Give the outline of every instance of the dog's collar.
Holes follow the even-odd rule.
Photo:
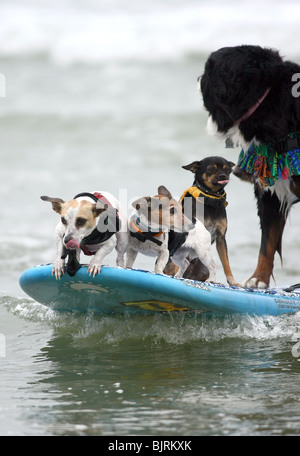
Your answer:
[[[289,133],[286,138],[273,143],[257,145],[252,145],[246,152],[242,150],[239,157],[237,166],[244,170],[246,173],[252,175],[262,187],[273,186],[278,179],[287,179],[293,176],[300,176],[300,132],[296,132],[294,133]]]
[[[243,121],[248,119],[256,110],[267,96],[271,89],[272,88],[267,88],[265,92],[253,106],[237,120],[234,122],[234,126],[236,126],[242,122]]]
[[[225,207],[229,204],[226,200],[226,193],[224,190],[221,192],[213,192],[205,187],[199,184],[190,187],[184,192],[180,199],[181,204],[187,194],[189,194],[204,205],[216,207]]]
[[[144,241],[149,240],[159,245],[162,245],[162,241],[155,239],[164,233],[163,232],[159,226],[158,230],[154,230],[150,227],[142,222],[139,217],[135,214],[130,218],[129,222],[129,226],[130,234],[131,236],[136,238],[142,242],[146,242]]]

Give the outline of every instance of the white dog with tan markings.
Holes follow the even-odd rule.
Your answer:
[[[158,189],[158,194],[152,197],[148,196],[140,198],[132,203],[135,210],[129,220],[129,228],[130,232],[128,249],[126,255],[126,268],[132,268],[135,260],[139,252],[145,255],[156,257],[156,261],[154,271],[162,275],[170,256],[173,262],[179,266],[176,276],[181,278],[192,258],[199,258],[209,270],[208,281],[215,281],[216,275],[216,266],[213,260],[211,249],[211,236],[209,232],[198,219],[194,224],[184,215],[181,204],[175,199],[167,188],[161,185]]]
[[[59,198],[54,198],[46,196],[41,196],[41,200],[51,202],[53,210],[59,214],[61,218],[56,228],[56,234],[57,254],[53,264],[52,274],[59,280],[65,272],[65,260],[68,255],[67,272],[70,275],[74,275],[80,267],[80,254],[82,250],[85,255],[92,255],[93,259],[90,262],[87,273],[94,276],[100,273],[104,257],[106,256],[115,248],[117,252],[116,265],[122,267],[124,266],[124,255],[128,244],[127,219],[120,205],[119,201],[108,192],[95,192],[93,193],[81,193],[75,196],[73,200],[65,201]]]

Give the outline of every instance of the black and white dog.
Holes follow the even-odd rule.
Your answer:
[[[248,45],[232,47],[224,47],[212,53],[206,63],[204,73],[199,79],[204,105],[209,114],[208,131],[231,142],[232,146],[241,146],[242,150],[234,174],[254,184],[256,198],[262,233],[258,262],[256,269],[251,277],[245,281],[244,286],[267,288],[273,271],[274,256],[277,250],[281,256],[282,236],[287,216],[292,205],[300,200],[300,90],[298,90],[300,77],[300,65],[289,61],[284,61],[276,50]]]

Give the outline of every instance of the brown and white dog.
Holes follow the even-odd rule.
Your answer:
[[[300,99],[298,90],[300,73],[300,65],[289,61],[284,61],[276,50],[247,45],[222,48],[212,53],[207,60],[203,76],[199,78],[204,105],[209,114],[208,125],[209,132],[221,138],[231,141],[232,145],[242,147],[242,152],[234,174],[253,183],[256,196],[262,234],[257,266],[251,277],[244,282],[244,286],[264,288],[268,287],[273,270],[274,256],[276,251],[281,255],[282,237],[287,217],[291,206],[300,200]]]
[[[94,276],[98,273],[100,273],[104,257],[107,255],[115,248],[117,252],[117,258],[116,262],[117,266],[124,267],[124,255],[128,244],[127,219],[121,207],[119,202],[114,196],[107,192],[93,192],[91,193],[82,193],[75,196],[73,200],[65,201],[59,198],[54,198],[46,196],[41,196],[41,199],[52,203],[52,209],[60,215],[60,220],[56,228],[56,234],[57,254],[53,264],[52,274],[59,280],[65,272],[65,258],[69,255],[69,260],[67,266],[67,273],[73,276],[80,267],[80,254],[82,250],[87,255],[93,255],[88,268],[88,273]]]
[[[176,276],[181,277],[190,263],[186,258],[200,258],[203,263],[208,268],[209,274],[208,281],[215,281],[216,273],[216,266],[213,260],[211,250],[211,235],[200,221],[192,222],[184,215],[181,204],[173,198],[171,193],[163,186],[158,187],[158,195],[151,197],[149,196],[140,198],[132,203],[135,210],[129,220],[129,228],[130,232],[129,243],[126,256],[126,267],[132,268],[135,260],[139,252],[145,255],[157,257],[155,265],[155,272],[162,274],[170,256],[173,262],[179,266]]]

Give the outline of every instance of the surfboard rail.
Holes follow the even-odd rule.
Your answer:
[[[99,274],[94,277],[88,275],[86,265],[82,265],[74,277],[70,277],[67,273],[58,281],[52,274],[52,264],[34,266],[26,270],[20,275],[19,284],[23,291],[34,300],[51,308],[61,311],[76,311],[85,312],[89,310],[104,314],[116,314],[137,313],[151,314],[159,312],[184,312],[203,313],[217,315],[244,314],[255,315],[279,315],[289,313],[294,313],[300,310],[300,292],[289,293],[278,289],[269,289],[265,290],[242,288],[178,278],[157,274],[143,270],[104,266]]]

